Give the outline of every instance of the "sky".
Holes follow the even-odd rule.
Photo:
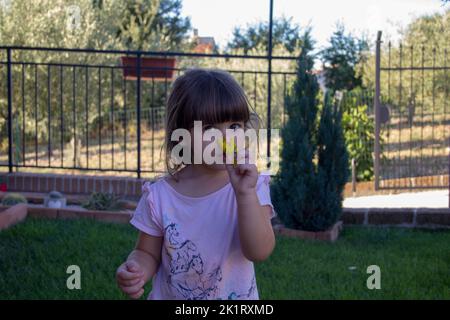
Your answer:
[[[318,48],[325,46],[334,30],[337,22],[343,22],[347,30],[358,36],[363,32],[367,34],[370,40],[375,41],[377,30],[382,30],[384,39],[388,38],[395,42],[399,36],[398,30],[400,26],[405,26],[415,18],[425,14],[441,13],[450,8],[450,4],[444,5],[438,0],[294,0],[274,0],[274,17],[284,16],[293,18],[294,22],[302,26],[310,25],[312,29],[312,34]],[[222,49],[231,37],[234,26],[244,26],[248,23],[269,20],[269,0],[183,0],[183,14],[191,18],[193,28],[197,28],[200,36],[212,36]]]

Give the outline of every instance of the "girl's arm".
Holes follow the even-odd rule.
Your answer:
[[[269,217],[271,213],[271,208],[269,205],[261,206],[256,193],[256,189],[249,189],[244,193],[236,193],[236,197],[238,208],[238,223],[241,248],[247,259],[256,262],[262,261],[268,258],[274,249],[275,243],[275,238],[272,226]]]
[[[275,243],[275,237],[270,219],[271,209],[270,205],[261,206],[256,192],[256,187],[258,176],[257,167],[253,164],[239,164],[235,167],[226,163],[226,167],[235,192],[238,209],[238,224],[241,249],[246,258],[255,262],[262,261],[268,258],[274,249]]]
[[[162,241],[163,237],[157,237],[148,235],[143,232],[139,232],[139,236],[134,250],[130,254],[127,259],[127,261],[134,261],[141,267],[144,274],[144,281],[146,282],[152,278],[157,271],[160,264],[161,258],[161,253]]]
[[[122,291],[132,298],[137,300],[144,292],[144,286],[153,276],[157,271],[160,264],[162,241],[163,237],[157,237],[148,235],[140,231],[137,243],[134,250],[130,254],[127,259],[118,269],[116,273],[116,279],[118,284]]]

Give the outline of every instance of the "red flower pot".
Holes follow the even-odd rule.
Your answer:
[[[146,80],[164,81],[172,79],[174,73],[175,63],[175,58],[167,57],[168,58],[150,57],[141,57],[141,79]],[[127,56],[122,56],[121,58],[123,69],[123,75],[126,80],[133,80],[137,79],[137,57]]]
[[[5,192],[7,191],[7,187],[6,183],[0,183],[0,192]]]

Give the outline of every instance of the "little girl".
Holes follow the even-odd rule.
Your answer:
[[[213,128],[220,130],[225,137],[226,130],[246,129],[252,126],[252,116],[247,98],[243,90],[229,73],[218,70],[191,69],[175,80],[167,104],[165,149],[168,174],[152,183],[146,181],[142,188],[142,195],[130,223],[140,231],[136,246],[127,259],[117,270],[116,279],[121,290],[135,300],[144,294],[144,285],[152,278],[152,290],[147,299],[259,299],[253,262],[262,261],[269,257],[275,246],[275,238],[270,219],[276,215],[271,202],[269,187],[269,175],[258,174],[255,164],[184,164],[170,164],[170,154],[177,142],[171,141],[172,132],[176,129],[183,128],[192,132],[194,121],[202,121],[203,132]]]

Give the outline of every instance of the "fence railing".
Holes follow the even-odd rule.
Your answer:
[[[400,44],[396,47],[390,42],[382,47],[381,32],[379,32],[376,46],[375,95],[374,99],[376,124],[375,135],[375,159],[374,168],[376,189],[447,188],[450,162],[450,134],[449,93],[450,87],[449,68],[446,48],[431,48],[423,46]]]
[[[296,57],[290,57],[164,52],[19,47],[0,47],[0,166],[7,166],[10,172],[19,168],[36,168],[41,169],[136,173],[138,178],[143,174],[159,173],[165,171],[162,150],[164,138],[165,101],[172,81],[188,68],[196,66],[221,68],[229,71],[244,88],[253,106],[263,120],[267,128],[280,128],[285,121],[284,110],[285,98],[289,84],[294,79],[295,73],[293,69]],[[147,65],[149,57],[159,57],[159,65]],[[270,138],[266,156],[270,157]]]

